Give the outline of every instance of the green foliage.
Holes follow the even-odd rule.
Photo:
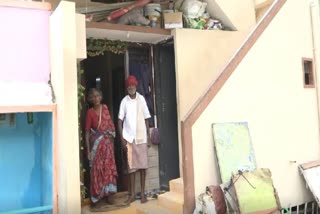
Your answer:
[[[80,123],[81,118],[81,114],[83,107],[85,92],[85,88],[81,83],[82,76],[84,72],[82,68],[79,65],[78,70],[78,125],[79,135],[80,153],[84,149],[83,144],[82,129]],[[84,198],[85,198],[87,190],[87,189],[84,185],[82,186],[81,187],[81,197]],[[86,171],[83,167],[82,160],[81,158],[80,161],[80,173],[85,173]]]
[[[111,52],[115,54],[124,54],[128,47],[129,43],[127,42],[122,41],[118,40],[98,39],[89,38],[88,40],[87,38],[87,52],[88,56],[92,57],[102,55],[104,55],[104,52],[107,51]]]

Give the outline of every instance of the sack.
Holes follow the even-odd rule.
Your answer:
[[[186,0],[183,4],[181,9],[183,13],[186,17],[194,19],[196,18],[200,18],[205,12],[207,5],[207,3],[206,2],[202,2],[197,0]]]
[[[196,201],[196,207],[193,213],[194,214],[217,214],[215,204],[210,195],[206,193],[203,193],[199,195]]]
[[[225,201],[224,194],[221,189],[220,186],[216,186],[212,185],[213,186],[208,186],[206,189],[207,194],[209,194],[212,198],[215,204],[215,206],[217,214],[225,214],[227,210],[227,207]]]
[[[225,202],[224,195],[220,187],[221,186],[210,186],[206,187],[206,193],[203,193],[198,196],[196,203],[196,209],[195,209],[193,214],[225,214],[227,210],[226,204]]]

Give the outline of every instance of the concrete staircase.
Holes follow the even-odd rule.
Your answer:
[[[180,214],[184,213],[183,212],[184,196],[183,189],[184,191],[183,184],[183,179],[181,178],[177,178],[179,179],[171,180],[170,183],[170,192],[165,193],[161,195],[159,195],[158,200],[158,205],[161,207],[163,207],[171,211],[171,213]]]
[[[182,214],[183,212],[184,197],[183,192],[183,181],[182,177],[177,179],[173,180],[170,181],[170,192],[165,193],[158,196],[157,204],[150,203],[146,206],[141,207],[137,208],[137,214]]]

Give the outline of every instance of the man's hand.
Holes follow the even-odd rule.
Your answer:
[[[124,151],[127,151],[127,141],[126,140],[122,138],[121,141],[122,147]]]
[[[152,144],[151,143],[151,139],[149,135],[147,138],[147,144],[148,148],[150,148]]]

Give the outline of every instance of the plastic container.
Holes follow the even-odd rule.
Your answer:
[[[146,5],[144,10],[146,18],[147,17],[149,17],[150,20],[150,17],[159,17],[160,19],[161,15],[161,6],[160,4],[156,4],[152,3],[153,4],[148,4]]]
[[[158,20],[157,17],[153,17],[151,21],[151,27],[153,28],[157,27]]]

